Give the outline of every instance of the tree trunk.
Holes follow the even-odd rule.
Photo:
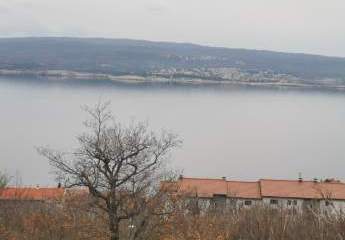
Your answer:
[[[119,231],[120,231],[119,226],[119,220],[113,215],[115,214],[111,212],[110,214],[109,212],[109,224],[110,236],[110,240],[120,240],[120,236]]]

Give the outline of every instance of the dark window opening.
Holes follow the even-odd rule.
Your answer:
[[[305,207],[309,208],[313,208],[313,201],[310,199],[305,199],[303,204],[304,204]]]
[[[218,194],[214,194],[213,198],[214,206],[219,209],[221,209],[225,207],[226,205],[226,195]]]
[[[244,206],[245,205],[247,206],[252,205],[252,201],[250,200],[245,200],[244,202]]]
[[[288,200],[287,203],[287,205],[291,206],[289,205],[295,205],[296,207],[297,203],[297,200]]]
[[[278,200],[276,199],[271,199],[270,201],[270,205],[271,204],[275,205],[278,204]]]

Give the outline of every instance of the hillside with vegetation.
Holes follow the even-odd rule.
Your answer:
[[[130,76],[138,80],[153,80],[196,81],[220,81],[224,82],[290,85],[305,85],[326,86],[342,88],[345,86],[345,58],[320,56],[316,55],[296,54],[267,51],[211,47],[182,43],[155,42],[121,39],[69,38],[2,38],[0,42],[0,74],[4,75],[25,74],[64,76],[80,78],[99,78],[115,80],[120,76]]]

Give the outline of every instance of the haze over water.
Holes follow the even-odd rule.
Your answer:
[[[310,91],[279,89],[268,89],[251,87],[219,86],[188,86],[131,84],[83,83],[62,83],[54,82],[46,83],[45,79],[38,80],[28,79],[18,80],[0,77],[0,169],[5,169],[13,175],[18,170],[24,184],[37,184],[46,185],[54,183],[47,161],[36,153],[35,146],[49,146],[66,151],[76,145],[75,137],[84,129],[82,123],[86,116],[79,107],[84,104],[93,105],[101,100],[111,100],[113,112],[118,120],[125,123],[135,119],[148,121],[153,130],[167,129],[179,134],[184,142],[182,148],[172,152],[171,166],[184,170],[184,175],[200,177],[219,177],[226,176],[233,179],[282,178],[297,178],[299,171],[306,178],[321,178],[332,177],[345,179],[345,106],[345,92]]]

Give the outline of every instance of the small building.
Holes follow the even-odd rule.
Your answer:
[[[16,201],[14,200],[21,201],[46,201],[61,200],[63,197],[65,193],[65,189],[63,188],[57,187],[51,188],[29,187],[8,187],[0,189],[0,201]]]
[[[7,187],[0,189],[0,209],[4,210],[5,209],[24,209],[28,210],[43,206],[47,206],[53,204],[55,205],[63,200],[65,195],[65,188],[51,188],[29,187]]]
[[[241,208],[250,207],[259,204],[267,206],[277,207],[292,208],[297,210],[310,209],[325,211],[331,211],[336,212],[345,210],[345,183],[332,179],[328,179],[324,181],[317,181],[316,179],[311,181],[305,181],[301,178],[297,180],[287,180],[261,179],[257,181],[229,181],[224,178],[220,179],[198,178],[189,178],[181,177],[176,183],[175,191],[180,194],[184,194],[189,199],[198,199],[198,204],[202,204],[205,207],[214,206],[217,208],[232,207]]]

